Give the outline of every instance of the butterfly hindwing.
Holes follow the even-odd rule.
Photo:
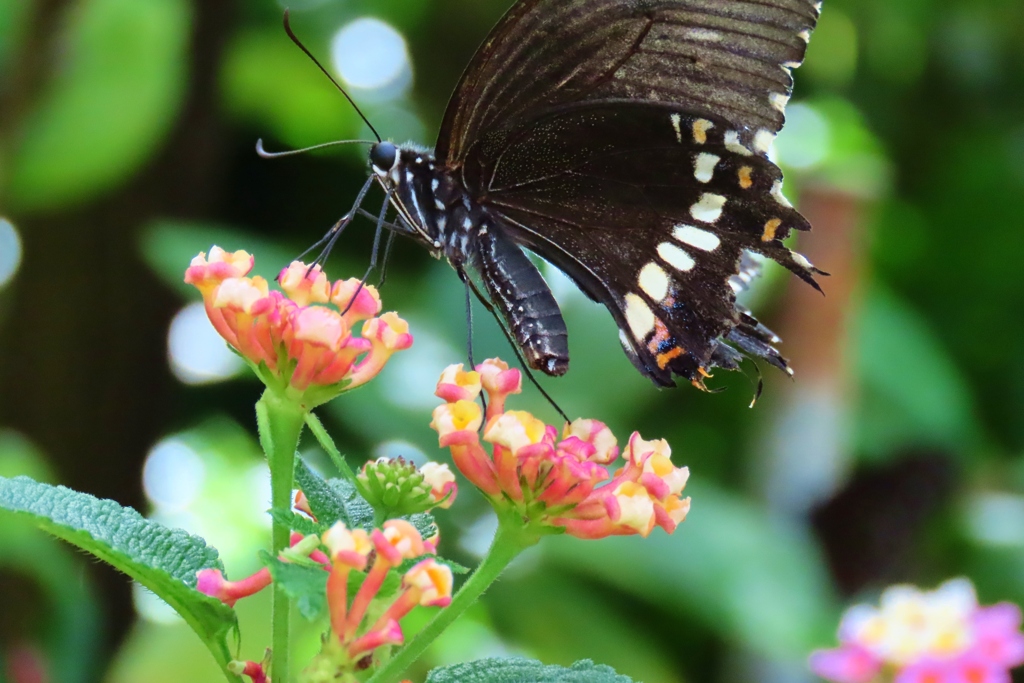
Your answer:
[[[713,366],[734,367],[737,357],[722,346],[722,338],[783,368],[784,362],[771,345],[774,337],[735,305],[735,293],[749,272],[739,266],[748,253],[776,259],[813,284],[813,268],[781,243],[793,229],[808,230],[807,222],[784,199],[780,190],[781,172],[762,155],[737,143],[727,121],[692,116],[662,106],[640,105],[579,105],[525,124],[508,135],[510,143],[491,165],[480,168],[484,205],[502,216],[513,238],[538,252],[572,277],[585,292],[608,307],[623,332],[625,347],[639,369],[657,382],[668,386],[674,373],[696,381]]]

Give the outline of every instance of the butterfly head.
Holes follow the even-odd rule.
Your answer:
[[[392,142],[386,141],[382,141],[375,144],[371,147],[369,155],[373,170],[380,178],[386,178],[399,160],[398,148]]]

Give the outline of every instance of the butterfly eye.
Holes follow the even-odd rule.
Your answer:
[[[370,151],[370,159],[375,171],[379,174],[383,175],[390,171],[396,162],[397,158],[397,148],[393,143],[385,141],[373,145]]]

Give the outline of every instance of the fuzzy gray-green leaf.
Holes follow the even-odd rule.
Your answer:
[[[626,676],[618,674],[608,666],[595,664],[589,660],[578,661],[569,668],[553,665],[546,665],[537,661],[519,657],[506,658],[505,657],[481,659],[466,663],[442,667],[432,670],[426,679],[426,683],[634,683]]]
[[[123,572],[160,597],[178,612],[201,638],[222,667],[231,659],[226,640],[229,632],[238,627],[234,611],[219,601],[195,590],[197,571],[210,568],[224,570],[217,551],[200,538],[179,529],[172,529],[146,519],[136,511],[111,500],[105,500],[60,486],[43,484],[26,477],[0,478],[0,508],[32,521],[44,530],[92,554]]]

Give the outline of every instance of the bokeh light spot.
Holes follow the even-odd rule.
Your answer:
[[[158,513],[173,513],[185,510],[199,495],[205,478],[206,468],[200,456],[189,446],[181,440],[172,438],[161,441],[154,446],[146,458],[143,470],[143,488],[146,495],[157,509]]]
[[[333,64],[345,83],[356,88],[379,89],[389,86],[411,72],[408,50],[405,40],[399,32],[387,23],[373,17],[363,17],[346,24],[333,37],[331,43],[331,53]]]
[[[432,410],[439,401],[433,394],[438,378],[438,368],[444,368],[452,358],[459,358],[462,354],[443,339],[422,325],[417,325],[411,322],[411,326],[415,331],[415,342],[411,348],[393,357],[384,373],[378,379],[383,398],[394,406],[415,410]]]
[[[168,356],[171,369],[174,375],[185,384],[196,385],[218,382],[233,377],[244,367],[243,361],[236,355],[232,353],[209,321],[202,303],[196,302],[185,307],[175,316],[171,323],[168,335]]]
[[[786,125],[776,141],[775,148],[778,160],[782,165],[798,169],[810,168],[822,162],[828,154],[831,140],[829,125],[825,117],[811,106],[800,103],[793,103],[786,111]]]
[[[1018,495],[996,492],[988,492],[976,496],[968,505],[966,517],[968,528],[972,536],[980,542],[990,546],[1013,547],[1024,547],[1024,497]]]
[[[22,250],[20,238],[13,224],[6,219],[0,217],[0,288],[6,285],[13,277],[20,265],[22,257]]]
[[[375,447],[373,453],[374,459],[381,458],[395,459],[399,457],[420,467],[429,460],[424,452],[417,446],[407,441],[395,439],[382,442]]]

